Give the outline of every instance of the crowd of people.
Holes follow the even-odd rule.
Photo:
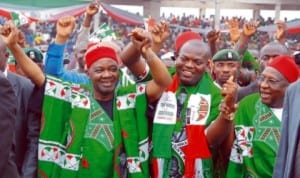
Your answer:
[[[171,27],[173,22],[188,27],[191,19],[196,23],[197,18],[182,18],[178,20],[171,19],[157,23],[146,30],[141,27],[131,27],[116,23],[111,18],[101,14],[101,23],[107,22],[114,30],[119,29],[120,38],[108,41],[90,41],[91,29],[95,14],[99,12],[99,4],[93,2],[87,5],[85,15],[77,19],[71,16],[62,17],[55,23],[38,22],[35,37],[27,24],[18,28],[11,20],[4,20],[0,30],[0,118],[0,127],[3,132],[0,137],[0,178],[22,177],[27,178],[45,177],[58,178],[85,177],[94,178],[130,177],[143,178],[169,178],[256,177],[300,178],[300,122],[298,110],[300,80],[300,45],[292,48],[286,44],[288,36],[285,21],[275,22],[277,29],[272,40],[268,37],[259,48],[253,48],[252,43],[258,43],[261,39],[257,37],[260,21],[246,21],[237,18],[221,20],[228,23],[228,33],[225,37],[220,31],[210,30],[206,35],[187,29],[182,30]],[[14,58],[15,71],[10,70],[8,65],[10,54]],[[206,28],[202,21],[198,19],[200,28]],[[168,58],[160,59],[167,53],[172,51]],[[41,50],[40,45],[47,45],[47,48]]]
[[[170,27],[171,34],[166,41],[162,49],[162,53],[172,51],[174,50],[170,47],[174,43],[178,34],[184,31],[192,29],[203,29],[198,31],[204,38],[205,41],[207,39],[205,37],[207,32],[214,28],[214,17],[197,17],[193,15],[188,16],[184,14],[180,16],[176,16],[172,13],[167,16],[164,14],[160,17],[160,21],[166,21],[170,23]],[[32,46],[37,46],[43,50],[41,51],[45,51],[51,40],[55,38],[55,22],[37,21],[33,27],[28,24],[22,25],[21,29],[24,34],[26,39],[27,45]],[[115,20],[102,11],[100,11],[99,21],[103,23],[107,23],[114,30],[118,36],[118,39],[125,45],[130,41],[127,36],[136,26],[122,23]],[[222,16],[220,20],[220,28],[221,32],[219,37],[221,42],[219,43],[220,48],[230,48],[230,37],[228,31],[230,28],[230,24],[231,18]],[[250,40],[248,44],[250,49],[258,50],[273,39],[272,35],[268,32],[258,31]],[[72,53],[73,49],[77,36],[79,30],[84,18],[83,14],[76,19],[76,23],[74,31],[68,41],[68,45],[66,52],[67,57]],[[295,48],[297,44],[300,40],[300,36],[296,34],[287,34],[286,41],[290,48]],[[261,16],[256,20],[260,22],[260,26],[274,25],[276,21],[270,17],[265,19]],[[248,22],[246,18],[242,17],[233,17],[238,20],[238,24],[239,28],[242,28],[243,24]],[[3,24],[6,19],[0,16],[0,24]],[[287,22],[286,18],[283,22]]]

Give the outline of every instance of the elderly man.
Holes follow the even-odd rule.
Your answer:
[[[274,57],[281,55],[289,55],[289,52],[286,46],[281,42],[285,40],[285,33],[283,28],[278,27],[276,31],[276,41],[271,42],[262,47],[259,53],[260,53],[258,60],[258,61],[260,65],[260,71],[263,71],[266,65],[270,62],[271,62]],[[256,66],[256,65],[253,60],[253,62],[248,61],[248,62],[245,61],[245,57],[249,59],[249,54],[246,50],[248,46],[248,42],[251,37],[252,36],[256,33],[258,26],[259,22],[248,22],[243,25],[243,31],[237,35],[240,36],[239,41],[236,43],[235,48],[237,52],[244,58],[244,62],[251,64],[250,66]],[[246,96],[253,93],[258,92],[258,83],[255,81],[251,83],[244,87],[240,87],[238,92],[237,101],[239,101]]]
[[[288,50],[285,46],[278,42],[274,41],[269,43],[262,48],[260,52],[260,56],[259,60],[261,71],[263,71],[266,66],[274,59],[274,57],[281,55],[289,55],[289,51]],[[238,97],[238,101],[239,101],[246,96],[250,94],[254,93],[258,91],[258,83],[255,81],[251,83],[248,86],[239,88]]]
[[[148,133],[147,120],[145,116],[147,104],[157,100],[165,89],[172,81],[164,65],[151,49],[150,40],[144,36],[142,32],[138,31],[133,31],[132,36],[132,41],[145,59],[151,71],[153,79],[146,84],[136,85],[132,85],[122,88],[116,88],[119,78],[119,68],[117,54],[113,48],[95,45],[88,50],[85,57],[88,70],[87,73],[90,80],[92,91],[86,91],[86,87],[80,87],[51,77],[46,78],[40,69],[27,57],[19,46],[15,43],[18,31],[11,21],[7,23],[8,33],[2,37],[24,71],[40,89],[37,92],[41,94],[38,98],[43,98],[43,105],[42,124],[39,145],[39,174],[42,176],[53,177],[96,177],[149,177],[148,162],[149,155],[148,150]],[[39,104],[42,100],[37,101]]]
[[[259,92],[248,96],[241,100],[238,108],[235,114],[234,122],[235,128],[234,140],[231,153],[229,166],[227,172],[227,177],[231,178],[236,177],[272,177],[275,159],[279,144],[280,133],[280,129],[282,117],[283,103],[285,91],[287,87],[298,79],[298,69],[292,58],[288,56],[279,56],[274,58],[264,70],[258,80],[259,88]]]

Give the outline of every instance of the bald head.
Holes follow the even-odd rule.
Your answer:
[[[289,51],[288,51],[287,47],[282,44],[278,42],[271,42],[269,43],[262,48],[260,54],[260,58],[262,58],[267,55],[269,56],[282,55],[289,55]]]
[[[211,59],[211,54],[209,46],[207,44],[200,40],[190,40],[183,44],[179,51],[178,55],[183,51],[187,49],[185,48],[192,48],[190,47],[194,48],[201,53],[201,56],[204,56],[202,57],[208,60],[210,57]]]
[[[268,64],[277,56],[282,55],[289,55],[289,51],[288,51],[287,47],[280,43],[275,41],[276,42],[271,42],[266,45],[261,49],[259,61],[261,70],[262,72]]]

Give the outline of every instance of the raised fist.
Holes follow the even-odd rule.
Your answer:
[[[75,18],[71,16],[67,16],[60,18],[57,22],[56,31],[57,29],[57,36],[59,36],[65,38],[69,38],[70,34],[73,32],[75,25]]]
[[[219,37],[220,33],[220,31],[212,30],[208,32],[206,36],[208,41],[208,43],[215,43]]]

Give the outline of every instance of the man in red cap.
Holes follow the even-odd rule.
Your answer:
[[[234,118],[234,129],[232,142],[233,144],[227,173],[227,177],[233,178],[236,177],[272,177],[275,160],[279,144],[281,120],[282,120],[283,102],[286,88],[298,79],[298,69],[293,59],[288,56],[278,56],[273,59],[263,71],[258,80],[259,88],[259,92],[248,96],[241,100],[240,102]]]
[[[87,177],[91,178],[108,177],[149,177],[148,161],[149,157],[148,138],[148,121],[145,115],[146,109],[148,104],[158,99],[172,80],[165,66],[152,50],[150,41],[142,31],[134,31],[131,40],[147,62],[153,78],[147,84],[133,85],[126,87],[117,87],[119,76],[119,67],[116,51],[109,47],[93,45],[86,53],[87,74],[91,82],[91,87],[80,86],[51,77],[46,77],[37,65],[29,59],[16,42],[18,29],[10,20],[5,26],[7,32],[1,36],[14,55],[24,72],[36,85],[36,90],[32,99],[37,99],[32,107],[42,115],[42,125],[39,140],[38,165],[39,169],[38,175],[55,178],[62,177]]]
[[[164,93],[158,102],[154,118],[152,138],[153,146],[153,159],[152,163],[153,173],[152,177],[156,178],[161,177],[213,177],[213,172],[211,158],[211,148],[217,148],[218,144],[226,137],[228,132],[233,125],[231,114],[234,112],[234,103],[237,86],[231,79],[224,84],[225,89],[221,92],[229,99],[222,103],[224,110],[219,111],[219,106],[222,98],[220,89],[215,85],[207,70],[207,64],[210,57],[210,50],[207,44],[202,41],[200,35],[191,31],[180,34],[175,43],[176,73],[173,77],[173,82]]]

